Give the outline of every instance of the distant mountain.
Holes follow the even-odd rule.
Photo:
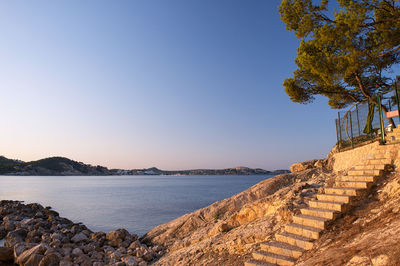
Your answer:
[[[75,161],[64,157],[52,157],[30,162],[25,162],[18,160],[9,159],[3,156],[0,156],[0,175],[25,175],[48,176],[61,176],[84,175],[92,175],[96,176],[105,175],[266,175],[288,173],[288,170],[284,170],[268,171],[263,169],[257,168],[238,167],[225,169],[202,169],[190,170],[168,171],[162,170],[155,168],[125,170],[121,169],[111,169],[101,166],[94,166]]]

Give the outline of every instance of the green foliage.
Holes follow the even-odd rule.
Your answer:
[[[218,220],[219,218],[219,214],[217,213],[216,212],[213,216],[214,221],[215,220]]]
[[[292,77],[285,80],[283,84],[286,92],[292,101],[305,104],[313,101],[315,95],[322,95],[328,97],[330,107],[335,108],[342,108],[356,102],[370,101],[375,93],[389,91],[393,86],[393,65],[400,63],[400,0],[337,0],[339,8],[333,11],[328,10],[328,0],[322,0],[318,6],[313,0],[282,0],[279,9],[282,20],[286,25],[287,30],[293,31],[301,40],[295,61],[298,67],[294,72]]]

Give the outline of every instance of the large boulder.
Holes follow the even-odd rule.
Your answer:
[[[9,232],[6,237],[6,244],[9,246],[13,246],[18,243],[20,242],[24,242],[24,240],[27,235],[27,231],[24,229],[16,229],[16,230]]]
[[[25,265],[29,262],[28,261],[31,263],[35,263],[38,259],[39,260],[36,265],[38,265],[44,254],[49,248],[50,247],[46,244],[42,243],[43,244],[36,245],[36,246],[25,251],[18,256],[16,260],[17,264],[21,265]],[[36,255],[40,255],[41,256],[36,256]]]
[[[326,159],[321,159],[319,160],[318,160],[314,163],[314,167],[317,168],[325,169],[327,168],[328,160]]]
[[[308,160],[310,161],[306,161],[293,164],[290,166],[290,170],[293,174],[294,173],[302,171],[313,168],[315,168],[315,163],[319,160]]]
[[[32,254],[24,264],[19,264],[22,266],[22,265],[25,266],[38,266],[43,257],[43,255],[37,254]]]

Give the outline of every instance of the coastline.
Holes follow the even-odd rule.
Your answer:
[[[186,265],[196,263],[211,265],[217,261],[225,265],[241,265],[247,257],[246,253],[252,250],[254,245],[242,246],[249,240],[244,240],[250,235],[259,236],[266,232],[276,230],[268,219],[280,220],[285,221],[279,216],[287,214],[278,211],[287,200],[280,197],[287,197],[287,192],[292,190],[291,185],[296,184],[295,188],[304,188],[310,190],[306,183],[310,181],[321,182],[326,176],[322,169],[308,169],[304,174],[283,174],[265,180],[233,196],[217,202],[171,221],[153,228],[139,240],[137,235],[132,235],[123,229],[114,230],[107,234],[103,232],[93,232],[81,223],[76,223],[61,217],[49,207],[45,208],[39,204],[34,203],[25,205],[18,201],[0,201],[0,208],[11,211],[4,218],[13,222],[15,227],[13,231],[4,231],[7,235],[5,249],[12,250],[12,260],[23,266],[31,257],[40,265],[40,260],[50,257],[61,265],[72,266],[74,262],[83,265],[139,265],[144,266],[150,263],[157,265]],[[260,208],[260,202],[263,206],[266,197],[282,203],[272,209],[261,208],[258,215],[245,218],[242,213],[251,208]],[[26,233],[37,227],[33,232],[40,232],[41,237],[31,239],[33,233]],[[263,217],[266,210],[269,214],[266,221]],[[240,234],[239,244],[231,241],[237,239]],[[27,209],[21,217],[19,212],[23,209]],[[197,221],[199,214],[204,223]],[[251,230],[240,228],[253,226]],[[14,233],[22,231],[22,236]],[[119,240],[112,242],[117,235]],[[8,208],[5,204],[12,204]],[[310,189],[315,192],[315,187]],[[16,209],[13,204],[18,206]]]
[[[67,219],[61,217],[49,207],[45,208],[38,204],[23,204],[18,201],[0,201],[0,214],[2,221],[0,228],[0,238],[6,237],[6,247],[0,247],[0,265],[14,265],[13,261],[20,265],[52,265],[73,266],[74,264],[103,266],[159,265],[243,265],[259,247],[263,243],[272,239],[298,213],[298,209],[306,206],[308,200],[313,199],[324,187],[335,182],[336,174],[324,166],[311,168],[310,161],[297,164],[299,171],[289,174],[279,175],[261,182],[235,195],[161,225],[155,227],[141,238],[122,229],[115,230],[108,233],[100,232],[93,232],[81,223],[74,223]],[[388,262],[400,263],[399,250],[393,243],[400,241],[399,209],[400,197],[400,175],[393,173],[385,181],[372,188],[371,195],[347,216],[333,223],[325,235],[315,242],[315,250],[304,254],[298,261],[299,265],[370,265],[362,263],[372,260],[381,263],[375,265],[389,265]],[[8,258],[10,264],[5,264],[4,258]]]

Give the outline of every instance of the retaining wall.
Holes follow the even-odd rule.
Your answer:
[[[400,153],[398,152],[400,148],[400,144],[383,145],[379,145],[378,141],[373,143],[350,150],[337,153],[333,155],[334,159],[333,167],[333,171],[337,172],[342,171],[346,171],[356,165],[361,164],[365,160],[373,156],[375,151],[381,150],[385,150],[385,157],[391,159],[393,164],[395,165],[396,169],[400,169]]]

